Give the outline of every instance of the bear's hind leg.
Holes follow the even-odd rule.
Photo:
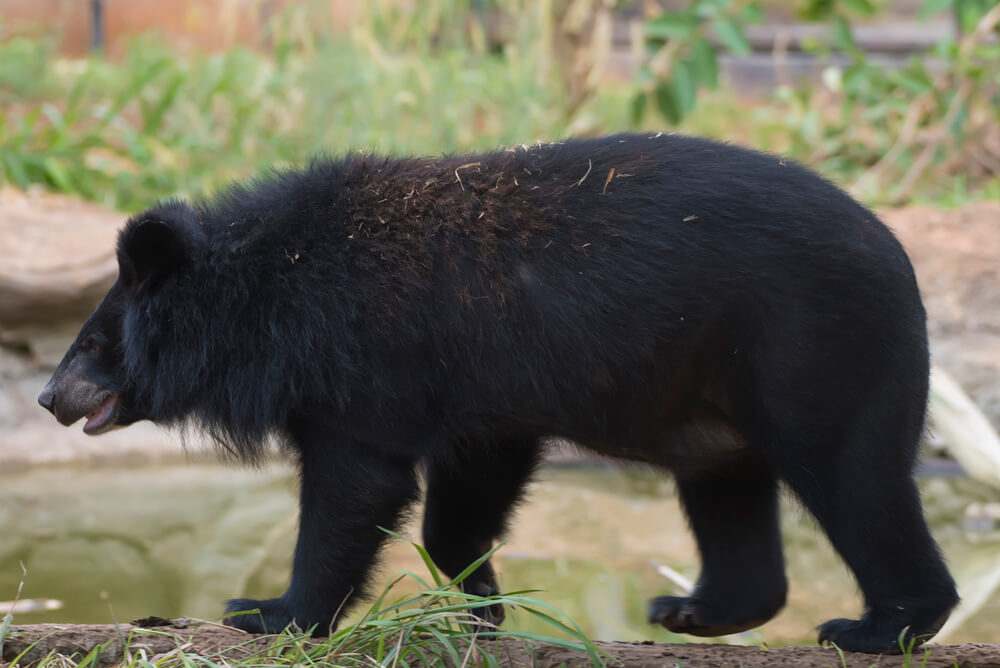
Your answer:
[[[425,546],[434,562],[444,573],[453,578],[491,549],[494,541],[503,534],[509,515],[537,464],[542,449],[538,438],[526,438],[492,443],[456,443],[446,456],[427,462],[427,488],[423,532]],[[492,564],[487,560],[461,584],[465,592],[481,596],[497,595],[500,591]],[[499,625],[504,619],[503,605],[498,604],[477,610],[479,616],[490,624]]]
[[[870,415],[855,417],[856,433],[838,448],[829,443],[785,444],[782,476],[820,523],[834,546],[853,572],[864,595],[866,611],[859,620],[837,619],[826,622],[819,629],[819,642],[830,641],[845,651],[898,652],[901,633],[904,645],[919,644],[933,636],[944,623],[958,599],[955,587],[923,517],[918,491],[911,476],[912,458],[918,432],[898,425],[890,414],[899,408],[886,398],[872,401]],[[871,419],[880,412],[885,420]]]
[[[760,625],[772,618],[784,606],[787,590],[778,520],[777,481],[764,467],[751,464],[742,472],[714,472],[706,477],[685,477],[677,479],[681,501],[696,539],[702,562],[702,569],[695,590],[688,597],[662,596],[651,600],[649,620],[675,632],[712,637],[740,632]]]

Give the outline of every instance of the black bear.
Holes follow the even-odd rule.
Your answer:
[[[327,634],[346,601],[360,597],[384,536],[419,495],[418,471],[427,476],[423,539],[436,564],[452,577],[482,554],[501,533],[549,437],[564,437],[602,454],[672,471],[702,559],[702,573],[690,597],[654,597],[648,618],[674,631],[713,637],[761,625],[785,604],[786,586],[778,521],[779,481],[813,514],[859,582],[866,608],[860,619],[827,621],[818,636],[847,650],[892,651],[900,636],[920,642],[937,632],[958,600],[953,581],[926,526],[912,472],[925,416],[929,362],[925,315],[911,265],[893,234],[868,210],[816,174],[778,157],[694,138],[649,133],[523,146],[476,155],[399,159],[356,154],[273,173],[195,205],[171,200],[131,217],[118,237],[119,277],[71,347],[38,400],[66,426],[86,415],[85,432],[96,434],[143,418],[166,425],[195,424],[244,460],[257,460],[273,440],[294,454],[301,471],[300,526],[290,585],[276,600],[230,600],[228,611],[261,610],[226,621],[251,632],[276,631],[291,623]],[[465,584],[478,595],[497,593],[494,571],[487,561]],[[504,614],[495,604],[482,614],[494,623]]]

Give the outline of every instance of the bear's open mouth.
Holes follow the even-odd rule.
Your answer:
[[[83,428],[84,433],[91,435],[100,434],[114,426],[118,407],[117,402],[118,398],[115,393],[109,392],[105,398],[101,401],[97,408],[86,416],[87,420]]]

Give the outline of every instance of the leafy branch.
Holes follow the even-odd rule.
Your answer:
[[[799,0],[797,7],[800,18],[827,26],[826,40],[803,40],[803,48],[824,64],[820,85],[803,81],[790,86],[779,86],[776,95],[789,146],[781,148],[797,158],[849,182],[852,193],[863,198],[903,202],[924,186],[931,190],[957,178],[987,183],[1000,176],[1000,88],[994,63],[1000,62],[1000,6],[990,0],[925,0],[918,15],[924,20],[948,10],[957,31],[926,53],[916,55],[899,68],[888,68],[871,57],[856,41],[852,24],[858,17],[875,18],[880,10],[871,0]],[[762,21],[760,3],[743,0],[692,0],[686,9],[661,13],[645,22],[645,38],[648,58],[638,77],[638,91],[632,101],[632,120],[640,123],[650,97],[665,120],[676,125],[695,109],[698,89],[714,89],[718,84],[718,55],[724,51],[743,56],[751,51],[743,27]]]

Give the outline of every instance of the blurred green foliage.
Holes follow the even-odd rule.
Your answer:
[[[760,19],[760,3],[743,0],[691,0],[689,9],[655,16],[644,26],[651,62],[633,83],[589,76],[582,95],[554,42],[563,12],[589,0],[430,0],[420,3],[361,3],[348,31],[326,36],[312,6],[302,4],[276,16],[267,27],[272,47],[261,52],[240,47],[221,54],[179,53],[151,37],[137,39],[119,60],[58,58],[52,41],[16,39],[0,42],[0,182],[72,193],[125,210],[137,210],[166,195],[200,195],[269,166],[303,162],[311,155],[359,150],[432,155],[577,135],[665,127],[787,153],[813,166],[872,203],[918,195],[954,198],[1000,194],[1000,182],[982,178],[992,159],[982,134],[998,124],[997,69],[981,62],[999,48],[994,39],[968,48],[960,39],[940,45],[935,55],[950,65],[945,73],[929,72],[923,58],[896,72],[880,71],[853,45],[848,18],[869,7],[868,0],[807,0],[811,17],[834,22],[833,44],[816,45],[817,53],[848,53],[850,66],[829,71],[825,86],[782,88],[771,102],[749,106],[725,90],[696,93],[719,86],[718,51],[746,52],[743,26]],[[975,35],[993,3],[977,0],[927,0],[928,11],[951,6]],[[655,104],[665,116],[640,112]]]
[[[453,16],[468,20],[468,13],[373,11],[359,17],[348,35],[319,38],[302,17],[307,10],[294,10],[276,19],[274,47],[268,54],[240,48],[218,55],[178,55],[153,38],[138,39],[116,63],[97,57],[80,60],[58,59],[52,44],[16,39],[0,44],[0,180],[24,187],[34,183],[132,211],[168,194],[199,194],[270,165],[301,161],[318,152],[342,153],[351,149],[428,154],[493,147],[568,134],[571,130],[562,113],[562,92],[539,73],[542,40],[532,33],[531,3],[526,2],[514,38],[500,51],[490,49]],[[625,128],[625,101],[615,95],[607,111]],[[447,7],[448,1],[427,4]]]
[[[825,25],[827,38],[808,41],[803,47],[827,64],[821,86],[800,82],[778,88],[775,103],[787,118],[787,152],[823,172],[839,176],[855,195],[869,200],[904,202],[921,186],[942,197],[946,188],[959,182],[996,194],[1000,172],[1000,7],[995,0],[923,0],[917,16],[922,20],[947,12],[953,20],[957,33],[939,42],[930,53],[915,55],[901,68],[888,68],[865,52],[855,40],[853,25],[858,21],[870,21],[888,10],[888,3],[869,0],[796,0],[785,7],[796,10],[800,19]],[[714,90],[718,85],[718,54],[724,52],[745,56],[752,50],[743,28],[763,20],[763,3],[749,0],[690,0],[685,8],[660,13],[644,23],[647,58],[639,74],[640,87],[631,101],[633,122],[639,122],[651,102],[665,120],[675,125],[695,110],[698,90]]]

